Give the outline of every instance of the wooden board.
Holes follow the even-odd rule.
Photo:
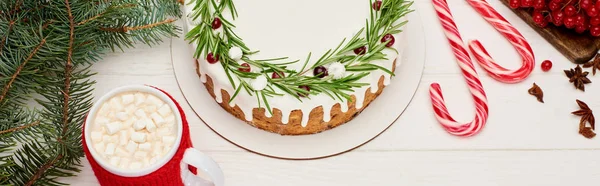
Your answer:
[[[573,30],[562,27],[557,27],[550,23],[546,28],[541,28],[535,24],[531,15],[526,9],[520,9],[516,10],[511,8],[511,10],[515,13],[549,42],[567,58],[574,63],[580,64],[588,62],[592,58],[593,58],[600,48],[600,38],[595,38],[588,34],[590,33],[582,34],[578,34]],[[508,2],[510,0],[501,0],[506,6],[510,8]]]

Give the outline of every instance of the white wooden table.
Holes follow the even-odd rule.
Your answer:
[[[415,8],[419,9],[425,28],[427,49],[426,64],[422,81],[414,99],[401,118],[387,131],[371,142],[351,152],[331,158],[307,161],[293,161],[268,158],[248,152],[229,143],[214,133],[195,116],[188,105],[182,104],[190,122],[193,143],[216,160],[224,170],[227,185],[237,186],[320,185],[446,185],[566,185],[570,183],[597,184],[600,180],[600,139],[588,140],[577,134],[579,118],[569,113],[578,109],[574,99],[580,99],[588,103],[592,109],[600,109],[600,98],[594,96],[600,93],[600,86],[593,83],[586,87],[586,93],[574,89],[561,70],[575,67],[499,1],[490,0],[491,4],[519,29],[530,42],[535,52],[538,66],[529,79],[522,83],[511,85],[503,84],[492,79],[476,64],[477,69],[489,97],[490,113],[488,124],[479,135],[469,138],[460,138],[449,135],[441,128],[433,117],[428,91],[430,83],[438,82],[442,85],[451,113],[460,121],[471,121],[474,109],[465,83],[444,36],[429,0],[416,0]],[[97,82],[94,95],[98,97],[114,88],[132,84],[151,84],[169,91],[180,103],[185,103],[174,76],[169,53],[170,42],[152,48],[143,46],[107,56],[92,69],[99,74],[93,77]],[[509,43],[490,26],[463,0],[448,0],[465,42],[470,39],[480,39],[495,59],[508,68],[520,67],[520,59]],[[83,172],[67,181],[76,185],[98,185],[88,163],[84,160]],[[527,90],[534,81],[545,91],[545,104],[538,103],[534,97],[527,94]],[[544,73],[539,68],[539,63],[547,58],[553,60],[554,66],[551,72]],[[600,77],[589,77],[595,82],[600,81]]]

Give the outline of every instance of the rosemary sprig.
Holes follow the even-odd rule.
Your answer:
[[[399,23],[400,18],[413,11],[409,9],[413,3],[405,0],[384,0],[380,10],[376,11],[371,8],[373,0],[369,1],[370,16],[366,21],[365,27],[348,40],[344,39],[336,48],[329,50],[324,54],[313,64],[309,67],[307,63],[311,62],[312,53],[309,53],[300,71],[286,68],[290,65],[299,62],[299,60],[286,61],[286,57],[272,59],[254,60],[249,57],[260,51],[252,51],[234,31],[235,25],[221,15],[227,8],[234,19],[238,16],[233,0],[195,0],[195,6],[192,13],[192,18],[201,20],[201,24],[190,30],[186,37],[190,43],[194,43],[198,46],[193,57],[200,58],[211,53],[217,56],[229,80],[235,91],[230,100],[235,100],[243,88],[250,96],[255,95],[259,103],[259,109],[264,105],[271,115],[272,113],[268,98],[276,96],[290,95],[301,101],[300,95],[313,95],[324,94],[334,99],[351,99],[350,94],[357,88],[369,85],[368,83],[360,83],[359,80],[368,75],[373,71],[378,70],[394,75],[390,69],[371,63],[377,60],[386,60],[385,49],[396,50],[385,46],[389,43],[380,41],[386,34],[397,34],[402,32],[401,28],[408,22],[404,21]],[[353,72],[343,78],[337,79],[330,77],[319,78],[305,74],[316,67],[328,65],[335,62],[339,62],[343,64],[348,72]],[[253,72],[245,72],[238,70],[242,66],[228,56],[229,50],[234,47],[241,48],[244,54],[241,60],[251,65],[255,68]],[[246,82],[261,75],[267,77],[268,85],[264,90],[255,90]],[[222,33],[217,33],[212,29],[211,24],[216,17],[222,20]],[[362,55],[353,55],[352,50],[366,45],[367,51]],[[274,79],[270,78],[270,73],[277,73],[281,78]],[[300,86],[308,86],[310,91],[300,88]],[[234,80],[239,81],[237,86]]]

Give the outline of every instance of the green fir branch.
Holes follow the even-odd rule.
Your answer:
[[[137,43],[152,45],[160,43],[165,38],[179,35],[180,29],[172,24],[181,13],[179,0],[91,0],[87,1],[65,0],[55,0],[39,1],[20,0],[0,2],[0,97],[0,185],[64,185],[59,178],[75,176],[80,170],[83,154],[81,132],[85,116],[92,105],[92,93],[95,82],[89,79],[95,74],[88,69],[94,63],[101,59],[107,51],[132,47]],[[32,105],[30,100],[34,98],[38,106]]]

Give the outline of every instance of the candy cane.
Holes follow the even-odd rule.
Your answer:
[[[535,65],[535,61],[533,52],[529,44],[519,31],[512,26],[509,22],[484,0],[467,0],[468,3],[480,14],[498,31],[506,38],[507,38],[520,55],[522,59],[522,66],[516,70],[510,70],[500,66],[494,61],[483,46],[478,40],[470,41],[469,46],[471,52],[480,65],[488,72],[490,76],[499,81],[507,83],[514,83],[521,82],[529,76],[533,70]]]
[[[487,98],[480,80],[467,51],[463,45],[463,42],[448,6],[446,0],[433,0],[433,4],[435,9],[444,29],[447,38],[451,46],[455,56],[464,76],[474,100],[476,111],[474,120],[469,123],[461,124],[451,117],[445,104],[441,89],[438,83],[431,84],[430,89],[430,95],[437,120],[445,129],[445,130],[451,134],[459,136],[471,136],[478,133],[485,125],[488,115],[488,111]]]

